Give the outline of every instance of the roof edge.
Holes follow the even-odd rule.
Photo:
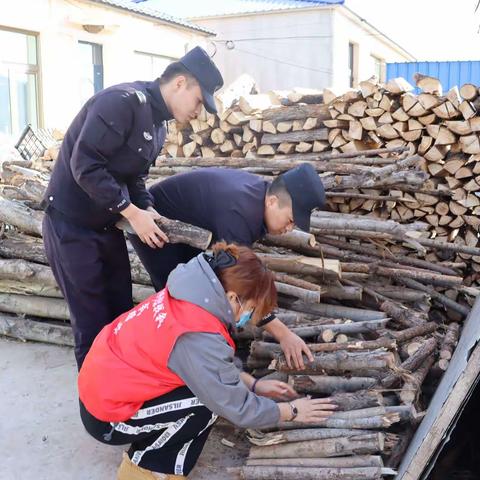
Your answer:
[[[215,36],[217,33],[199,25],[196,25],[187,20],[185,20],[168,15],[156,10],[141,7],[134,3],[128,5],[112,0],[81,0],[88,2],[98,4],[108,8],[118,9],[128,13],[141,16],[169,26],[174,26],[186,30],[193,31],[199,34],[207,36]]]

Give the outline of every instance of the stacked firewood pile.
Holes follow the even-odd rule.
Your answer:
[[[173,125],[167,138],[166,155],[177,158],[204,157],[203,166],[216,164],[215,158],[228,157],[227,165],[248,168],[259,173],[276,166],[270,159],[290,161],[322,159],[320,152],[360,152],[366,149],[406,147],[411,154],[417,153],[423,157],[420,166],[429,176],[423,187],[413,186],[407,181],[395,188],[388,188],[390,196],[403,199],[382,200],[377,197],[385,193],[385,188],[372,189],[365,186],[354,192],[347,191],[331,200],[331,210],[345,213],[371,214],[405,223],[421,219],[431,226],[432,235],[444,241],[475,247],[478,241],[480,198],[476,195],[480,190],[480,142],[478,133],[480,129],[480,98],[477,86],[467,84],[443,94],[441,85],[437,79],[417,74],[416,82],[421,94],[412,94],[413,86],[400,77],[380,85],[374,79],[361,82],[358,90],[352,90],[338,96],[328,88],[322,92],[300,89],[289,92],[270,92],[266,94],[246,94],[227,97],[231,103],[217,117],[204,112],[202,118],[185,125]],[[342,174],[369,169],[369,165],[360,165],[339,166],[328,171]],[[454,257],[454,261],[470,260],[472,273],[480,272],[480,258],[459,254]],[[178,163],[168,163],[174,171],[189,163],[185,160]],[[429,259],[433,262],[443,259],[433,252]],[[318,172],[325,172],[326,165],[318,164]],[[347,193],[357,194],[348,198]]]
[[[336,114],[340,100],[326,91],[322,95],[313,91],[276,92],[266,96],[247,94],[217,117],[193,121],[187,129],[171,126],[167,151],[176,158],[160,157],[150,173],[149,183],[192,168],[215,166],[247,169],[268,179],[302,162],[310,162],[320,174],[326,190],[330,211],[313,213],[310,234],[297,231],[281,236],[267,236],[254,248],[275,275],[280,299],[279,318],[308,343],[316,359],[300,372],[288,367],[278,344],[259,329],[247,329],[239,335],[243,346],[250,351],[245,365],[258,377],[269,376],[287,381],[300,393],[333,397],[339,408],[330,418],[316,425],[283,424],[274,430],[248,433],[253,446],[241,473],[246,479],[289,478],[375,479],[393,473],[452,355],[464,321],[478,293],[475,260],[480,254],[473,218],[475,191],[466,188],[472,178],[438,173],[430,165],[439,164],[445,172],[453,155],[469,155],[465,163],[475,177],[475,157],[451,144],[444,158],[435,162],[418,153],[421,138],[381,140],[373,143],[367,129],[362,126],[362,137],[337,146],[339,135],[345,140],[352,121],[338,116],[353,115],[350,107],[357,102],[371,103],[363,114],[387,97],[404,109],[402,98],[408,93],[390,92],[388,88],[369,81],[370,88],[344,95],[344,113]],[[41,236],[41,201],[57,151],[53,148],[39,162],[4,161],[0,178],[0,333],[23,338],[72,345],[68,311],[46,259]],[[137,303],[153,293],[149,279],[134,252],[130,251],[134,298]],[[438,224],[429,220],[441,203],[463,205],[462,200],[470,202],[467,211],[454,217],[464,219],[463,225],[443,224],[441,211]],[[221,143],[210,144],[214,128],[228,128],[222,121],[234,126],[225,139],[240,143],[230,151]],[[191,154],[186,154],[184,137],[195,143]],[[251,131],[256,140],[244,143],[244,133]],[[455,197],[455,189],[467,192],[465,198]],[[429,94],[436,98],[446,99],[437,92]],[[436,125],[447,126],[443,119]],[[404,207],[414,215],[405,215]]]

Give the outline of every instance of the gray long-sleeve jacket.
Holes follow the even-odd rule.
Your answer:
[[[234,351],[222,335],[207,333],[189,333],[183,335],[178,339],[169,357],[168,366],[172,371],[179,375],[190,389],[208,409],[241,427],[262,427],[278,423],[280,416],[279,408],[274,401],[254,394],[245,385],[240,378],[240,373],[234,363]],[[234,318],[230,305],[221,284],[202,253],[187,263],[179,265],[169,276],[167,286],[170,295],[177,299],[187,301],[203,308],[221,320],[230,330],[233,326]]]

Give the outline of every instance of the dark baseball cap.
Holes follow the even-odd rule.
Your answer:
[[[209,113],[217,113],[217,110],[213,96],[215,92],[223,86],[223,79],[220,72],[205,50],[198,46],[179,59],[179,61],[195,78],[199,83],[202,93],[204,106]]]
[[[304,163],[282,174],[281,176],[291,197],[292,203],[293,217],[295,225],[304,231],[310,231],[310,218],[312,210],[316,208],[321,209],[325,209],[326,200],[324,188],[322,181],[312,165],[308,163]]]

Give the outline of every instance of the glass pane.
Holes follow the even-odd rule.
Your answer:
[[[8,74],[8,68],[0,66],[0,133],[11,134],[11,115],[10,96],[9,92],[10,88],[9,86],[10,84]]]
[[[95,91],[92,45],[87,43],[83,43],[79,42],[79,62],[80,84],[80,98],[82,105],[91,97],[94,95]]]
[[[0,30],[0,62],[9,63],[31,64],[35,65],[37,64],[36,51],[36,36],[15,32]]]
[[[11,102],[14,109],[13,122],[12,129],[14,134],[19,134],[29,122],[35,129],[37,126],[36,77],[34,74],[28,74],[15,72],[11,72],[10,79],[11,88],[10,92],[11,96]]]

